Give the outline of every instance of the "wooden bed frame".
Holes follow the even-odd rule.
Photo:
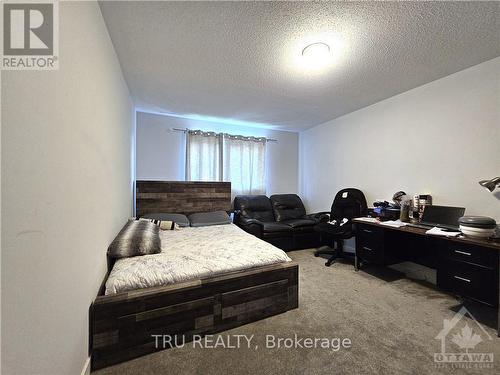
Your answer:
[[[154,335],[176,336],[188,342],[196,335],[203,335],[215,333],[236,327],[293,309],[298,308],[298,265],[294,262],[288,262],[231,272],[172,285],[142,289],[105,296],[103,286],[90,308],[90,339],[91,369],[95,370],[167,348],[162,345],[156,346],[158,340]],[[192,212],[213,211],[213,205],[209,204],[205,198],[198,200],[203,207],[196,207],[196,189],[200,189],[200,183],[183,183],[183,188],[191,191],[185,193],[191,197],[185,201]],[[211,182],[204,185],[203,189],[227,189],[227,183]],[[156,189],[162,185],[171,193],[173,183],[178,189],[180,183],[154,182]],[[172,194],[157,192],[156,199],[172,200]],[[178,213],[183,212],[181,200],[173,193],[174,199],[179,207],[174,210]],[[149,188],[146,182],[138,183],[137,191]],[[141,207],[139,201],[143,196],[137,194],[137,208]],[[217,205],[228,205],[221,200],[218,200]],[[168,207],[165,202],[161,202],[160,207]],[[230,184],[228,200],[230,204]]]
[[[229,211],[232,209],[231,198],[231,182],[180,182],[150,181],[136,181],[136,216],[140,217],[147,214],[164,212],[173,213],[179,213],[187,215],[198,212],[206,212],[222,210]]]

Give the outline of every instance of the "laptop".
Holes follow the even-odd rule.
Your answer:
[[[461,207],[441,206],[431,205],[427,205],[424,210],[420,224],[408,224],[408,226],[420,228],[429,229],[433,227],[437,227],[446,229],[459,231],[458,219],[463,216],[465,212],[465,208]]]

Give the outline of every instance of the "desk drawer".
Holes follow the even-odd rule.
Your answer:
[[[458,295],[476,300],[487,304],[496,306],[498,303],[498,279],[496,271],[483,267],[477,266],[464,262],[449,260],[441,260],[437,276],[437,283],[438,287]]]
[[[361,224],[357,229],[356,236],[356,255],[364,260],[375,263],[382,264],[384,260],[384,236],[383,229]]]
[[[383,264],[384,260],[383,251],[383,247],[371,247],[361,244],[357,244],[356,247],[356,256],[364,260],[374,263],[379,264]]]
[[[446,241],[441,248],[441,255],[449,259],[477,264],[492,269],[496,269],[498,266],[498,254],[495,250],[468,244],[450,241]]]
[[[366,241],[369,242],[383,242],[384,232],[383,228],[376,227],[372,225],[357,224],[356,238],[361,238]]]

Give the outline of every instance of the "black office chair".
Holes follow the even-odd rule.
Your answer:
[[[339,191],[336,195],[331,208],[330,217],[330,222],[319,223],[314,228],[314,230],[321,233],[322,236],[330,237],[333,243],[331,250],[328,246],[319,248],[314,254],[316,257],[322,254],[332,255],[324,265],[329,267],[338,257],[344,257],[343,246],[343,240],[348,239],[354,236],[352,221],[353,218],[367,215],[367,204],[366,199],[362,191],[354,188],[347,188]],[[347,219],[346,223],[342,224],[343,219]],[[335,249],[335,242],[338,244]],[[330,223],[335,220],[334,224]]]

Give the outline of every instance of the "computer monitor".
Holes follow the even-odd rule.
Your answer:
[[[429,205],[425,207],[422,217],[421,223],[426,225],[435,226],[452,229],[459,229],[458,219],[463,216],[465,212],[465,208],[461,207],[441,206]]]

